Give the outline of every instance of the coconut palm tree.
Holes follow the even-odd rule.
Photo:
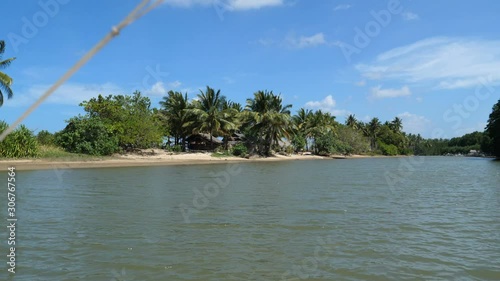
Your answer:
[[[284,105],[280,95],[274,95],[272,91],[259,91],[254,94],[254,99],[248,99],[244,115],[250,128],[251,132],[257,136],[259,152],[265,155],[269,155],[272,145],[278,145],[279,142],[283,137],[290,138],[292,119],[290,113],[291,105]]]
[[[392,131],[396,133],[401,133],[402,129],[403,129],[402,120],[401,118],[397,117],[396,117],[390,122],[389,126]]]
[[[4,101],[4,94],[6,94],[8,99],[12,98],[13,97],[13,93],[11,88],[13,81],[13,79],[2,71],[0,71],[0,106],[2,106]],[[10,58],[2,61],[2,57],[5,51],[5,42],[2,40],[0,40],[0,70],[3,69],[7,68],[15,58]]]
[[[189,128],[185,125],[188,124],[190,116],[187,111],[191,106],[188,100],[187,93],[183,95],[183,94],[179,92],[169,91],[167,95],[163,99],[160,103],[162,108],[161,112],[166,118],[170,133],[174,138],[174,144],[179,145],[180,143],[184,144],[184,140],[189,134]],[[185,149],[183,144],[181,149]]]
[[[310,119],[313,114],[312,110],[301,108],[300,108],[297,113],[297,114],[292,117],[294,128],[295,134],[305,139],[306,151],[309,150],[308,144],[308,140],[310,137],[310,135],[308,135],[308,128]]]
[[[355,117],[355,115],[351,114],[350,114],[346,120],[345,124],[349,127],[355,130],[359,129],[358,126],[358,121]]]
[[[224,119],[229,122],[222,123],[221,130],[222,135],[224,138],[224,145],[225,149],[228,149],[228,142],[235,132],[236,133],[242,124],[242,113],[243,109],[240,103],[229,101],[225,100],[222,104],[222,114],[224,115]]]
[[[375,117],[368,123],[368,130],[371,140],[371,146],[372,150],[376,148],[376,143],[377,135],[380,129],[381,125],[381,123],[379,119]]]
[[[335,132],[335,130],[337,123],[335,120],[335,116],[333,116],[329,113],[323,113],[320,109],[312,114],[309,119],[307,127],[306,134],[312,138],[315,146],[316,142],[316,139],[323,135],[331,132]],[[320,151],[316,151],[317,154]]]
[[[193,101],[193,108],[187,111],[196,117],[196,121],[192,122],[193,126],[193,132],[197,133],[202,132],[209,133],[211,145],[213,146],[213,136],[218,136],[223,135],[222,129],[224,128],[229,129],[237,126],[232,122],[230,120],[231,115],[224,111],[223,106],[226,100],[225,96],[221,95],[219,90],[216,91],[208,86],[207,87],[204,93],[201,89],[198,95],[198,100]]]

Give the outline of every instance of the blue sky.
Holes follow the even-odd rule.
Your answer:
[[[428,1],[406,0],[396,1],[324,0],[167,0],[163,5],[127,28],[30,116],[24,122],[30,129],[56,131],[63,129],[67,119],[83,112],[77,104],[99,94],[131,94],[135,89],[150,97],[155,107],[168,90],[187,92],[192,99],[207,85],[218,89],[231,100],[243,103],[258,90],[271,90],[282,95],[286,103],[292,103],[294,112],[302,107],[332,112],[341,123],[350,112],[363,121],[377,116],[383,121],[399,116],[403,121],[405,131],[429,137],[453,137],[477,130],[483,130],[493,105],[500,97],[500,34],[498,30],[500,1]],[[2,15],[0,26],[0,38],[7,42],[5,57],[18,57],[4,72],[14,78],[14,98],[6,101],[0,109],[0,118],[11,123],[74,63],[140,2],[129,0],[98,1],[54,0],[25,1],[5,0],[2,4]]]

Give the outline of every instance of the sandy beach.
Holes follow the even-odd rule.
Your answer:
[[[328,160],[339,159],[362,158],[370,158],[371,156],[354,155],[346,157],[342,155],[327,157],[312,155],[302,155],[296,154],[288,156],[280,155],[265,158],[253,157],[249,159],[236,157],[213,157],[211,153],[179,153],[177,154],[158,149],[154,150],[146,150],[141,154],[132,154],[118,155],[102,160],[67,161],[55,159],[33,159],[11,160],[0,160],[0,169],[5,170],[9,167],[16,167],[17,170],[35,170],[58,169],[89,168],[135,167],[144,166],[190,165],[211,164],[222,164],[230,162],[238,163],[251,162],[286,161],[315,160]]]

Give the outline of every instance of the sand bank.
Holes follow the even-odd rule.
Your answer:
[[[16,167],[17,170],[34,170],[57,169],[90,168],[134,167],[147,166],[189,165],[214,164],[234,163],[257,162],[280,161],[309,160],[327,160],[357,158],[369,158],[372,156],[365,156],[355,155],[346,157],[340,155],[338,156],[326,157],[311,155],[300,155],[296,154],[288,156],[278,155],[271,157],[263,158],[253,157],[249,159],[234,157],[213,157],[211,153],[181,153],[177,154],[171,153],[161,150],[146,150],[141,154],[136,154],[116,155],[110,158],[103,160],[66,161],[54,159],[44,159],[0,160],[0,169],[5,171],[9,167]]]

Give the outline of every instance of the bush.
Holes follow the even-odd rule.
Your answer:
[[[69,119],[66,128],[56,134],[55,142],[69,152],[86,154],[99,156],[104,155],[111,155],[119,150],[118,139],[113,133],[111,129],[106,126],[98,117],[84,117],[80,116]]]
[[[39,132],[36,137],[39,144],[44,145],[55,145],[55,139],[54,134],[51,133],[46,130],[43,130]]]
[[[367,153],[370,149],[370,141],[365,137],[364,137],[362,133],[351,128],[346,126],[340,126],[337,130],[337,138],[345,144],[344,150],[346,154],[360,154]]]
[[[346,155],[351,154],[354,150],[352,146],[340,140],[333,135],[333,133],[328,133],[323,135],[316,139],[316,148],[319,155],[324,155],[341,154]]]
[[[38,157],[39,152],[38,143],[32,131],[28,129],[23,125],[21,126],[8,135],[4,141],[0,143],[0,157],[11,158]],[[4,131],[8,128],[8,124],[4,121],[0,121],[0,133]]]
[[[304,149],[306,145],[306,138],[301,135],[295,135],[291,141],[294,148],[295,152],[299,152],[303,150],[305,150]]]
[[[243,156],[247,154],[247,147],[243,144],[240,143],[233,146],[232,150],[231,150],[233,155],[238,156]]]
[[[392,144],[388,145],[380,141],[378,141],[378,146],[383,155],[392,156],[398,155],[398,149],[396,146]]]
[[[168,147],[168,150],[172,152],[182,152],[182,146],[180,145],[176,145]]]

